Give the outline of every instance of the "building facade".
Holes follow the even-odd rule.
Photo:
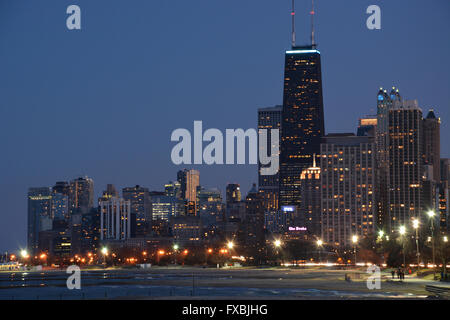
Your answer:
[[[284,90],[281,127],[280,180],[279,206],[289,206],[294,205],[300,208],[302,196],[300,190],[300,177],[303,170],[313,166],[313,154],[319,154],[321,139],[324,134],[324,116],[322,90],[321,65],[321,54],[313,45],[308,47],[294,47],[290,50],[286,51],[285,62]]]
[[[279,196],[279,171],[273,175],[261,175],[261,167],[265,167],[258,162],[258,180],[259,190],[262,194],[264,198],[264,206],[266,211],[276,212],[279,208],[278,204]],[[267,129],[267,144],[266,149],[269,153],[272,148],[271,142],[272,140],[271,129],[277,129],[281,134],[281,124],[282,106],[276,106],[274,107],[258,109],[258,130]],[[278,141],[278,145],[280,145],[280,141]]]
[[[351,248],[353,236],[364,237],[373,235],[376,222],[375,173],[375,146],[374,139],[370,137],[359,137],[352,134],[335,134],[324,137],[321,146],[321,179],[322,191],[321,195],[322,209],[321,225],[323,242],[340,249]]]

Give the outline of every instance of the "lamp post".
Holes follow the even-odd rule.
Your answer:
[[[355,234],[352,238],[352,241],[354,245],[354,253],[355,267],[357,263],[357,246],[358,238]]]
[[[320,238],[318,241],[317,239],[317,245],[319,249],[319,262],[322,263],[322,257],[321,255],[323,242]]]
[[[177,256],[179,247],[178,244],[174,244],[173,247],[175,258],[175,265],[177,265]]]
[[[434,274],[434,276],[436,272],[435,253],[435,248],[434,229],[434,220],[435,212],[432,210],[431,210],[427,213],[431,220],[431,233],[432,251],[432,258]]]
[[[276,255],[278,260],[279,254],[279,248],[281,247],[282,243],[279,239],[278,239],[274,241],[274,246],[276,250]]]
[[[418,234],[419,224],[419,220],[415,219],[413,221],[413,226],[416,232],[415,241],[416,239],[416,246],[417,264],[417,271],[419,274],[420,268],[420,256],[419,245]]]
[[[103,247],[101,250],[101,252],[103,256],[103,261],[104,259],[103,263],[105,264],[106,267],[106,257],[108,253],[108,251],[107,247]]]
[[[403,260],[403,264],[404,268],[406,268],[406,264],[405,249],[404,236],[406,233],[406,227],[404,226],[400,226],[399,231],[400,234],[402,239],[402,244]]]
[[[384,250],[383,244],[382,241],[383,243],[384,232],[385,231],[381,230],[377,233],[379,234],[379,238],[381,243],[381,248],[383,260],[383,264],[385,263],[385,259]]]

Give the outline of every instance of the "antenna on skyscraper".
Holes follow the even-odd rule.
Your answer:
[[[292,0],[292,10],[291,14],[292,18],[292,47],[294,48],[296,46],[296,42],[295,25],[295,0]]]
[[[314,17],[315,13],[314,8],[314,0],[312,0],[312,9],[310,13],[311,15],[311,39],[312,47],[315,47],[315,36],[314,21]]]

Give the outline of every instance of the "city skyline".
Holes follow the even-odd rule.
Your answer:
[[[167,158],[166,166],[162,165],[164,162],[160,159],[152,163],[152,157],[145,158],[150,173],[144,173],[144,177],[142,177],[143,169],[140,158],[140,152],[130,152],[133,156],[128,158],[118,154],[110,154],[112,162],[108,170],[104,169],[105,163],[108,168],[108,162],[102,163],[102,159],[107,161],[110,158],[96,158],[94,153],[94,160],[90,160],[91,156],[95,151],[93,148],[95,144],[101,144],[105,137],[100,136],[91,138],[95,143],[87,143],[91,149],[87,148],[87,155],[86,160],[79,155],[75,156],[74,162],[80,161],[82,165],[77,164],[69,161],[70,165],[64,165],[61,163],[55,163],[55,167],[44,167],[38,165],[43,159],[38,158],[37,163],[32,162],[32,166],[36,165],[35,169],[40,173],[34,171],[27,181],[23,176],[20,180],[18,188],[14,183],[14,193],[19,192],[20,197],[15,196],[11,199],[22,199],[22,203],[28,187],[38,187],[44,185],[53,185],[54,181],[67,180],[71,180],[79,175],[80,171],[98,181],[95,185],[95,196],[99,195],[99,191],[104,189],[107,183],[112,183],[118,188],[134,186],[138,184],[147,187],[151,190],[162,190],[165,183],[176,179],[176,171],[183,168],[174,166],[169,163],[169,153],[162,150],[170,148],[169,133],[166,139],[159,143],[160,148],[156,148],[155,152],[160,153]],[[347,104],[348,100],[342,100],[330,103],[330,96],[338,99],[339,95],[336,95],[335,89],[329,90],[331,86],[336,84],[328,74],[326,70],[322,76],[327,84],[324,89],[326,132],[356,132],[358,118],[360,118],[367,114],[374,113],[376,106],[376,89],[381,85],[371,86],[374,81],[368,74],[367,85],[365,85],[366,81],[358,81],[363,83],[363,87],[370,87],[363,90],[366,93],[358,93],[358,99],[355,99],[355,93],[350,90],[352,86],[349,84],[345,86],[355,100],[366,101],[368,105],[356,109],[354,104],[349,110],[353,110],[354,118],[337,124],[329,120],[331,114],[335,118],[339,119],[339,114],[332,111],[331,106]],[[246,166],[242,168],[235,166],[229,168],[221,167],[192,166],[192,168],[201,170],[202,180],[207,182],[203,186],[212,187],[219,187],[223,194],[226,184],[234,182],[239,183],[243,188],[243,198],[246,194],[246,191],[250,189],[252,183],[257,181],[257,177],[256,166]],[[387,74],[386,78],[379,78],[377,82],[385,85],[392,81],[392,85],[398,86],[405,97],[419,99],[419,105],[423,107],[423,114],[428,113],[428,105],[434,109],[438,117],[442,118],[442,123],[441,134],[444,138],[449,131],[448,123],[448,110],[443,102],[447,100],[443,90],[440,91],[438,97],[430,97],[427,92],[414,93],[417,83],[423,83],[418,80],[416,82],[408,80],[402,83],[402,79],[397,75],[399,80],[394,82]],[[16,238],[11,239],[6,230],[19,224],[21,228],[25,229],[26,223],[20,223],[26,216],[26,205],[15,203],[12,204],[3,194],[2,199],[6,204],[6,208],[16,216],[21,216],[21,219],[15,219],[9,215],[6,216],[7,223],[1,225],[7,226],[0,235],[0,250],[12,249],[20,244],[24,247],[24,237],[20,236]],[[231,125],[228,126],[238,127],[241,122],[241,127],[251,127],[256,128],[257,126],[254,116],[247,116],[256,114],[256,110],[261,107],[279,104],[281,101],[274,98],[277,95],[279,99],[281,94],[277,93],[272,98],[268,98],[266,102],[258,100],[247,106],[248,111],[242,113],[242,119],[232,119],[225,117],[225,121]],[[331,57],[336,51],[330,49],[326,41],[319,41],[319,46],[324,56],[322,64],[324,70],[333,69],[331,62],[330,64]],[[279,63],[283,58],[283,48],[288,49],[288,41],[282,41],[286,45],[278,47],[278,64],[273,60],[264,58],[265,65],[270,65],[270,68],[279,69],[279,74],[282,74],[282,63]],[[326,38],[326,32],[322,29],[326,22],[322,22],[320,16],[328,14],[326,7],[321,8],[319,4],[318,39]],[[72,139],[82,132],[80,127],[71,125],[72,135],[69,134],[69,141],[74,142]],[[168,121],[177,123],[182,127],[190,122],[179,121],[183,113],[180,107],[180,117],[172,118]],[[442,158],[449,157],[449,147],[443,143],[441,156]],[[280,87],[282,83],[282,75],[277,82],[279,84],[270,90],[281,92]],[[59,113],[58,109],[49,108],[59,116],[54,119],[65,118],[64,113]],[[17,165],[12,164],[12,155],[8,153],[9,158],[5,159],[13,168],[17,169]],[[201,116],[202,108],[198,108],[191,116]],[[116,113],[112,120],[118,121],[121,113],[113,109]],[[135,159],[140,164],[133,170],[130,169],[133,164]],[[10,96],[6,101],[13,104],[18,102]],[[11,141],[6,143],[6,151],[14,151],[14,148],[9,149]],[[140,113],[138,108],[131,108],[131,112],[135,112],[135,116]],[[377,36],[366,30],[368,38]],[[74,145],[76,149],[81,147],[81,140]],[[142,127],[145,123],[139,122],[140,128],[139,134],[142,134]],[[151,141],[152,134],[148,134],[145,141]],[[62,149],[66,155],[72,154],[62,146]],[[214,123],[217,119],[209,117],[208,122]],[[158,171],[162,168],[164,169],[162,173],[156,174],[153,169]],[[164,114],[163,110],[158,109],[153,115],[158,115],[160,110]],[[389,21],[389,13],[386,13],[386,20]],[[361,28],[363,28],[363,19],[361,15]],[[285,38],[284,33],[280,33],[281,38]],[[168,129],[176,129],[176,124]],[[99,164],[95,165],[89,164],[89,161]],[[7,186],[2,183],[2,191]],[[100,110],[106,111],[103,106],[100,106]],[[234,111],[241,112],[238,106]],[[4,178],[8,178],[8,174],[12,175],[12,173],[7,173]],[[147,125],[151,126],[153,122],[149,121]],[[23,142],[19,137],[16,142]],[[441,101],[440,105],[433,100]],[[100,178],[96,179],[97,171]],[[0,79],[1,83],[5,84],[3,79]],[[82,111],[87,112],[87,110],[82,107]],[[296,10],[301,11],[300,5]],[[16,150],[15,154],[22,154]],[[130,123],[130,127],[124,127],[127,129],[132,128]],[[284,19],[279,21],[284,24]],[[304,32],[306,37],[309,32]],[[450,48],[444,47],[445,50],[449,50]],[[121,142],[126,144],[126,139]],[[344,89],[341,83],[340,89]],[[367,96],[367,90],[371,93]],[[218,128],[224,126],[222,123]],[[362,64],[357,64],[360,68]],[[109,175],[110,180],[106,180]],[[53,135],[49,135],[52,137],[57,138]],[[382,30],[381,33],[387,33]],[[445,77],[443,80],[445,86]],[[97,170],[99,167],[103,170]],[[39,146],[40,142],[35,145]],[[89,4],[85,7],[89,8]],[[7,112],[5,116],[9,116]],[[107,112],[104,116],[108,116]],[[129,170],[122,168],[130,168]],[[140,179],[136,179],[139,175]],[[22,190],[21,194],[18,190]],[[39,103],[44,103],[45,100]],[[94,124],[90,123],[91,127]],[[22,235],[25,236],[25,231]],[[77,120],[84,120],[82,118]],[[221,114],[219,113],[219,119]]]

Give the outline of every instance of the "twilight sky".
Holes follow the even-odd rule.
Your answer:
[[[132,0],[0,0],[0,252],[26,246],[27,187],[52,186],[56,180],[69,180],[83,174],[94,178],[97,195],[111,182],[119,188],[138,184],[160,191],[165,183],[176,178],[177,167],[170,162],[171,132],[177,128],[188,128],[192,133],[194,120],[203,120],[203,128],[256,128],[256,108],[282,104],[284,51],[290,46],[290,0]],[[450,0],[384,0],[318,0],[316,4],[317,40],[322,56],[326,132],[355,132],[359,116],[375,113],[376,95],[379,87],[398,86],[404,98],[418,99],[425,113],[431,106],[442,119],[442,157],[450,157],[450,147],[447,141],[450,131]],[[217,187],[223,191],[228,182],[240,183],[245,193],[257,179],[257,166],[195,166],[201,173],[201,184],[207,187]],[[310,29],[310,0],[297,0],[297,44],[308,44]],[[69,31],[66,27],[66,8],[72,4],[80,5],[82,12],[82,31]],[[366,28],[366,7],[376,3],[382,8],[382,29],[374,32]]]

